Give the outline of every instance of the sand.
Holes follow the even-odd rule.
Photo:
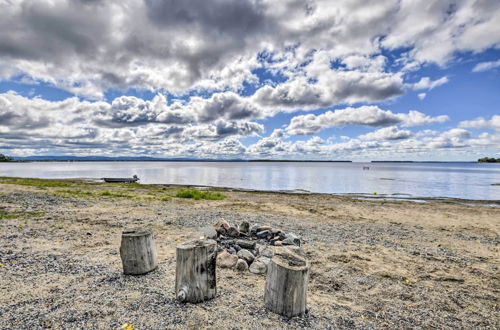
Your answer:
[[[0,183],[0,240],[0,329],[63,328],[118,328],[127,323],[138,329],[167,328],[217,329],[350,328],[381,328],[500,329],[499,309],[500,291],[499,279],[500,201],[467,205],[466,201],[449,201],[429,200],[424,203],[404,201],[369,201],[346,196],[289,194],[225,191],[226,199],[218,201],[161,198],[175,193],[175,189],[157,187],[149,189],[136,185],[89,185],[81,183],[68,187],[45,187]],[[200,304],[180,304],[175,300],[174,289],[175,267],[175,246],[200,226],[214,224],[219,218],[236,224],[244,220],[254,223],[267,224],[301,236],[304,242],[302,249],[311,264],[308,298],[309,314],[289,320],[264,309],[264,276],[217,268],[218,292],[216,299]],[[144,276],[126,276],[122,274],[120,257],[118,253],[121,231],[135,226],[146,226],[154,229],[160,268]],[[95,194],[104,190],[128,195],[120,197]],[[72,190],[91,191],[93,195],[71,192]]]

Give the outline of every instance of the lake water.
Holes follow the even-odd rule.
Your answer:
[[[412,197],[446,197],[483,200],[500,200],[500,185],[492,185],[500,183],[500,164],[466,163],[315,163],[269,162],[33,162],[31,163],[0,163],[0,176],[34,177],[41,178],[90,178],[113,177],[130,177],[137,173],[141,183],[180,184],[241,188],[261,190],[292,190],[299,189],[323,193],[348,193],[371,194],[375,192],[379,195],[406,194]],[[366,165],[370,170],[363,170]]]

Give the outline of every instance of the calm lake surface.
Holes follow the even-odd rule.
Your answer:
[[[315,163],[267,162],[34,162],[30,163],[0,163],[0,176],[32,177],[41,178],[81,178],[128,177],[137,174],[143,183],[204,185],[222,187],[244,188],[262,190],[292,190],[299,189],[323,193],[353,193],[387,195],[400,194],[403,198],[406,194],[412,197],[446,197],[483,200],[500,200],[500,185],[492,185],[500,183],[500,164],[468,163]],[[363,170],[363,166],[368,166],[370,170]]]

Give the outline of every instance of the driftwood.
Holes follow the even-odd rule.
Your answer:
[[[265,288],[265,307],[275,313],[288,317],[305,314],[307,308],[306,304],[308,279],[309,277],[309,262],[304,258],[285,248],[276,249],[276,253],[272,258],[268,266]]]
[[[200,302],[214,298],[216,294],[216,266],[217,244],[214,240],[206,239],[201,239],[187,242],[177,245],[176,251],[177,255],[176,266],[176,274],[175,293],[178,300],[182,302],[188,302],[195,303]]]
[[[122,236],[120,250],[124,274],[135,275],[145,274],[157,268],[158,263],[157,260],[157,254],[152,231],[148,229],[139,228],[137,229],[123,231]]]

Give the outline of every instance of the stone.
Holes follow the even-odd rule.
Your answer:
[[[231,237],[239,237],[240,233],[239,233],[238,229],[235,229],[237,228],[230,226],[232,227],[229,227],[226,231],[227,235]]]
[[[267,266],[268,264],[269,266],[269,264],[271,260],[271,258],[263,256],[262,256],[257,259],[262,262]]]
[[[264,231],[266,230],[271,231],[272,229],[272,227],[271,226],[263,225],[261,226],[259,226],[257,230],[257,232]]]
[[[271,232],[273,235],[274,236],[276,236],[281,233],[281,230],[273,228],[272,227]]]
[[[251,226],[250,229],[250,233],[253,234],[257,233],[258,232],[258,228],[261,226],[259,224],[255,224]]]
[[[240,239],[242,240],[235,240],[235,244],[236,244],[245,249],[247,249],[251,250],[255,249],[256,243],[255,241],[244,240]]]
[[[287,234],[285,239],[283,241],[283,245],[294,245],[299,246],[301,245],[301,241],[299,237],[291,233],[289,234]]]
[[[217,232],[213,226],[206,226],[199,229],[202,234],[204,234],[205,237],[209,239],[216,239],[217,237]]]
[[[286,238],[286,234],[287,233],[281,232],[277,235],[279,236],[280,240],[284,240]]]
[[[260,251],[259,255],[264,257],[271,258],[273,257],[275,253],[273,249],[274,248],[266,247],[265,247]]]
[[[243,233],[249,233],[250,229],[250,225],[248,221],[242,221],[239,226],[239,231]]]
[[[270,240],[270,244],[272,245],[276,245],[276,242],[281,241],[279,237],[280,236],[277,236],[275,237]]]
[[[221,252],[217,257],[217,265],[222,268],[233,268],[236,264],[238,260],[237,256],[226,251]]]
[[[238,252],[232,247],[230,247],[227,251],[231,254],[235,254]]]
[[[251,252],[245,249],[241,249],[237,254],[238,257],[245,260],[248,264],[250,264],[254,261],[255,257]]]
[[[276,246],[282,246],[283,242],[281,241],[277,241],[273,244]]]
[[[236,252],[240,251],[242,248],[238,245],[233,245],[233,249],[234,248]]]
[[[267,269],[267,265],[260,259],[258,259],[254,261],[249,268],[249,271],[254,274],[262,274],[266,273]]]
[[[249,267],[246,261],[242,259],[238,259],[238,260],[235,267],[236,269],[237,270],[243,272],[248,270],[249,268]]]
[[[218,221],[217,222],[214,226],[217,231],[217,228],[224,228],[226,230],[230,227],[231,227],[227,221],[223,219],[222,219]]]
[[[256,238],[267,238],[270,233],[270,231],[268,230],[265,230],[257,232],[256,236],[258,237]]]

